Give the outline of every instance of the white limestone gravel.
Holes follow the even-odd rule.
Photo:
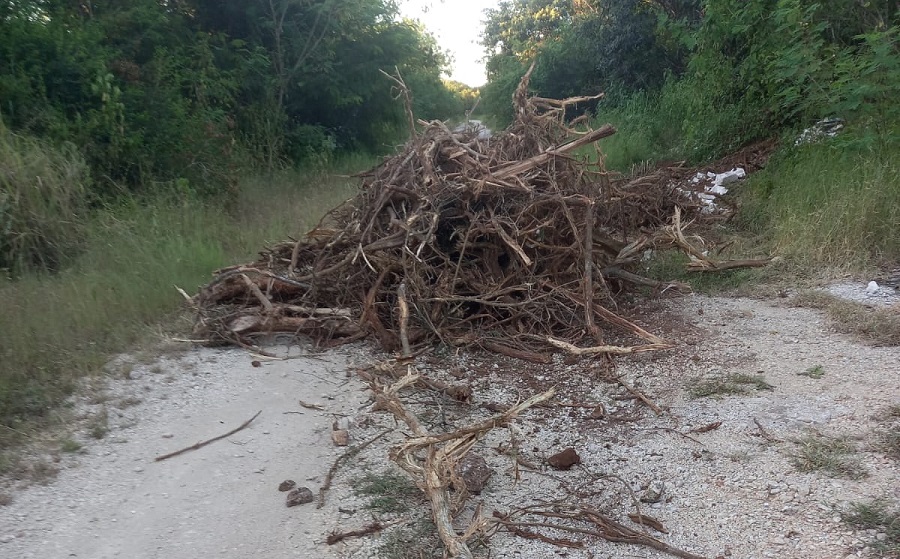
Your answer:
[[[668,300],[634,320],[679,344],[675,350],[619,359],[615,371],[665,410],[660,418],[628,396],[599,361],[537,366],[478,353],[437,350],[417,361],[420,371],[450,381],[469,380],[475,389],[472,405],[458,405],[426,392],[413,395],[409,405],[433,431],[447,431],[490,415],[484,404],[510,405],[552,385],[560,391],[559,402],[604,405],[606,418],[590,419],[591,407],[548,407],[529,410],[508,429],[494,430],[475,448],[495,471],[482,495],[472,497],[460,527],[480,503],[482,514],[504,513],[540,500],[579,499],[627,524],[634,500],[651,486],[664,491],[659,503],[641,503],[642,511],[664,523],[670,534],[653,534],[667,543],[705,557],[823,559],[873,556],[870,545],[880,533],[850,529],[840,518],[848,504],[878,497],[900,500],[900,464],[873,444],[887,407],[900,405],[900,348],[869,347],[831,331],[821,312],[788,307],[783,302],[691,296]],[[423,500],[402,514],[376,515],[353,489],[363,475],[388,469],[387,449],[406,435],[389,414],[370,412],[366,388],[349,370],[350,364],[383,358],[363,345],[282,361],[262,360],[235,349],[196,349],[141,365],[125,355],[110,367],[105,399],[81,399],[76,405],[85,413],[107,409],[110,431],[101,441],[77,431],[85,453],[62,454],[58,478],[45,485],[6,485],[13,502],[0,508],[0,558],[195,558],[378,557],[381,544],[428,512]],[[812,432],[850,437],[869,476],[862,480],[834,479],[820,472],[801,473],[790,463],[796,439]],[[276,486],[288,478],[317,491],[335,458],[347,449],[333,447],[329,431],[337,420],[350,428],[352,446],[390,426],[397,429],[341,468],[323,510],[313,504],[287,508]],[[654,550],[587,539],[585,549],[564,549],[500,532],[490,540],[490,558],[667,557]],[[687,390],[689,379],[732,374],[762,375],[774,389],[724,397],[692,399]],[[506,450],[513,440],[523,460],[543,466],[547,457],[571,445],[581,454],[582,465],[567,472],[516,467]],[[384,533],[326,546],[324,539],[333,530],[357,530],[377,517],[382,522],[402,521]],[[153,457],[229,431],[261,409],[263,413],[248,428],[227,439],[158,463]],[[818,379],[798,374],[816,367],[825,373]],[[701,434],[690,431],[721,421],[719,428]],[[322,411],[300,407],[299,400],[322,405]]]

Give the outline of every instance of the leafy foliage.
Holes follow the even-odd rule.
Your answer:
[[[537,64],[530,84],[541,96],[562,97],[592,93],[600,89],[620,95],[661,87],[667,71],[679,71],[683,67],[684,49],[677,42],[663,40],[657,30],[657,21],[663,11],[662,4],[635,0],[507,0],[494,10],[489,10],[483,43],[491,54],[487,65],[489,81],[483,91],[484,103],[495,109],[505,108],[514,85],[533,59]],[[663,3],[677,15],[691,2],[676,0]],[[594,106],[585,106],[581,110],[593,110]]]
[[[72,160],[86,160],[92,180],[85,183],[93,203],[108,202],[127,192],[170,190],[182,196],[218,196],[226,203],[235,196],[236,178],[242,169],[259,166],[272,171],[284,166],[326,163],[348,150],[379,150],[396,140],[403,121],[402,106],[393,98],[390,81],[378,71],[399,69],[413,90],[416,114],[423,118],[444,118],[463,112],[463,93],[449,89],[440,78],[448,60],[432,38],[414,22],[400,20],[394,3],[387,0],[252,0],[226,3],[210,0],[96,0],[88,3],[63,0],[21,0],[0,6],[0,116],[11,132],[39,139],[48,146],[77,146]]]
[[[900,6],[891,2],[771,0],[570,0],[508,0],[489,13],[484,42],[491,55],[488,66],[489,81],[484,90],[485,106],[498,111],[512,90],[510,86],[533,59],[538,66],[531,84],[538,94],[553,96],[607,92],[607,99],[597,110],[602,113],[618,111],[637,102],[666,108],[657,112],[669,120],[647,155],[673,152],[693,160],[706,160],[745,143],[835,115],[867,123],[871,132],[860,140],[869,143],[890,141],[889,129],[900,120],[898,105],[890,100],[900,86],[900,48],[897,41]]]

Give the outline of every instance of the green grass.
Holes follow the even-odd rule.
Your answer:
[[[660,161],[670,159],[679,159],[679,149],[680,123],[675,123],[671,118],[664,118],[658,99],[641,92],[615,105],[600,104],[593,126],[598,127],[608,122],[617,128],[617,133],[601,141],[600,145],[605,157],[605,165],[607,169],[630,174],[634,166],[650,161]]]
[[[820,379],[824,377],[825,373],[824,367],[820,365],[816,365],[796,374],[799,376],[805,376],[812,379]]]
[[[791,456],[791,463],[800,471],[806,473],[820,471],[832,477],[839,477],[857,480],[865,478],[868,474],[858,457],[856,445],[847,437],[830,437],[815,433],[810,433],[805,436],[793,441],[796,445],[795,450]]]
[[[15,274],[32,264],[56,270],[67,261],[70,253],[80,245],[84,233],[83,220],[86,209],[89,176],[87,164],[73,146],[54,147],[38,139],[12,133],[0,117],[0,273],[5,268]]]
[[[895,346],[900,345],[900,313],[890,309],[871,309],[859,303],[842,299],[818,290],[801,291],[791,299],[791,304],[798,306],[824,310],[834,328],[839,332],[853,335],[873,345],[880,346]]]
[[[875,552],[877,557],[894,558],[900,558],[900,507],[891,507],[886,500],[876,500],[865,503],[854,503],[848,512],[843,515],[843,520],[855,528],[867,530],[875,530],[877,534],[882,534],[881,538],[877,537],[869,542],[869,547]]]
[[[25,438],[31,428],[60,421],[59,404],[69,395],[80,378],[97,373],[111,356],[153,336],[154,332],[170,329],[183,302],[174,288],[175,284],[192,294],[219,267],[251,259],[265,244],[300,235],[314,226],[325,212],[353,194],[358,180],[334,175],[359,170],[374,162],[369,158],[348,161],[330,172],[287,172],[271,177],[254,177],[240,183],[235,202],[227,210],[221,202],[171,195],[148,199],[131,199],[97,213],[83,223],[86,232],[81,252],[70,266],[56,274],[29,273],[12,280],[0,280],[0,407],[0,450]]]
[[[69,438],[65,438],[60,441],[60,451],[67,453],[75,453],[81,451],[84,445],[73,439]]]
[[[378,556],[383,559],[438,559],[446,556],[445,550],[437,534],[436,527],[429,518],[423,516],[399,527],[391,528],[383,534],[378,549]]]
[[[883,412],[878,413],[875,417],[881,426],[875,432],[875,449],[884,453],[888,456],[896,460],[900,460],[900,405],[888,406]]]
[[[710,378],[699,378],[690,380],[687,386],[688,392],[693,398],[714,397],[748,394],[752,389],[757,391],[768,390],[773,390],[774,386],[765,381],[764,377],[760,375],[751,375],[738,373]]]
[[[378,550],[378,556],[384,559],[418,559],[443,556],[443,546],[438,538],[436,528],[423,507],[418,506],[422,501],[422,493],[406,475],[394,471],[386,470],[379,473],[369,473],[354,482],[354,494],[368,498],[367,509],[382,514],[403,514],[408,521],[384,531]]]
[[[833,269],[856,270],[879,264],[896,264],[900,259],[900,174],[900,159],[896,155],[896,145],[861,149],[849,143],[834,141],[784,150],[765,170],[755,175],[741,195],[743,207],[739,219],[747,228],[766,232],[775,251],[807,269],[825,265]]]
[[[386,471],[379,474],[368,474],[355,483],[355,494],[369,497],[368,509],[383,513],[399,513],[408,510],[414,498],[421,495],[421,491],[419,491],[407,476],[394,472]]]

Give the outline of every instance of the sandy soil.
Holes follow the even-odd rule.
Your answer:
[[[642,325],[680,343],[677,350],[618,361],[617,372],[666,410],[660,418],[629,397],[620,385],[600,380],[608,372],[589,362],[537,367],[481,354],[432,354],[419,361],[420,370],[438,378],[469,382],[476,392],[470,405],[459,405],[426,395],[412,398],[411,406],[435,432],[490,416],[492,406],[506,405],[555,385],[562,401],[604,405],[606,417],[590,419],[591,408],[551,407],[528,411],[510,430],[493,431],[476,449],[495,471],[483,493],[470,501],[484,512],[507,511],[538,499],[582,498],[620,520],[647,488],[665,486],[665,498],[643,510],[665,524],[670,534],[654,534],[666,542],[706,557],[776,557],[820,559],[873,556],[869,545],[879,534],[852,530],[839,519],[846,504],[875,497],[900,498],[900,465],[875,445],[884,409],[900,403],[900,348],[871,348],[831,331],[821,313],[765,301],[691,296],[660,303],[655,311],[636,318]],[[349,424],[352,445],[396,424],[390,415],[370,413],[366,388],[349,370],[350,363],[383,358],[361,346],[253,366],[254,356],[235,349],[199,349],[141,364],[125,356],[112,365],[105,397],[77,403],[78,412],[88,415],[107,409],[110,432],[101,441],[79,432],[83,453],[63,453],[58,477],[47,484],[14,489],[12,503],[0,509],[0,558],[196,558],[377,557],[385,535],[351,539],[331,547],[323,542],[330,531],[357,529],[376,519],[387,521],[426,514],[424,502],[414,502],[409,513],[378,516],[353,489],[362,475],[388,469],[387,449],[405,436],[400,428],[342,468],[322,510],[311,504],[287,508],[278,484],[288,478],[317,492],[329,468],[343,451],[330,440],[333,421]],[[790,460],[797,448],[792,440],[812,433],[851,436],[868,477],[855,481],[796,471]],[[689,379],[735,374],[762,375],[774,389],[718,398],[690,398]],[[581,454],[582,466],[567,472],[516,468],[502,450],[514,437],[527,463],[543,465],[550,454],[571,446]],[[549,545],[500,533],[491,540],[491,557],[554,557],[562,551]],[[587,539],[585,549],[564,550],[565,557],[664,557],[657,551]],[[230,431],[262,409],[262,413],[250,426],[227,439],[158,463],[154,457]],[[825,373],[819,379],[798,374],[816,367]],[[706,433],[689,432],[716,422],[722,425]],[[587,483],[596,490],[573,492],[572,487]],[[303,408],[300,401],[322,405],[322,410]]]
[[[84,454],[66,455],[60,475],[46,486],[34,485],[16,493],[14,502],[0,510],[0,558],[165,558],[325,557],[325,551],[312,551],[332,526],[335,505],[317,511],[312,505],[287,509],[284,494],[277,489],[280,482],[289,478],[315,491],[338,453],[331,441],[332,419],[357,412],[366,398],[357,382],[346,377],[347,352],[251,365],[254,358],[240,350],[198,349],[174,358],[166,358],[144,365],[137,364],[127,373],[130,379],[111,381],[106,402],[84,406],[84,413],[107,407],[111,432],[100,442],[83,433]],[[155,457],[225,433],[245,422],[261,409],[261,415],[245,429],[226,439],[158,463]],[[297,401],[320,404],[325,411],[305,410]],[[122,371],[121,362],[111,368]]]

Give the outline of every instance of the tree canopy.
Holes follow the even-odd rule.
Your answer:
[[[853,116],[878,115],[900,121],[896,103],[888,101],[890,91],[900,88],[900,4],[890,1],[821,0],[813,3],[800,0],[503,0],[496,9],[488,10],[483,42],[488,54],[488,82],[482,92],[483,103],[502,120],[509,120],[508,100],[520,76],[534,60],[537,66],[530,84],[538,94],[553,97],[590,94],[605,90],[607,107],[637,99],[665,105],[685,148],[699,158],[804,122],[834,114]]]
[[[399,16],[395,3],[388,0],[248,0],[240,2],[198,0],[11,0],[0,6],[0,116],[8,128],[59,144],[69,142],[78,147],[90,163],[99,193],[125,188],[144,188],[161,181],[181,180],[194,188],[219,190],[233,178],[236,164],[272,167],[325,158],[339,150],[380,150],[395,140],[402,123],[402,107],[394,100],[390,81],[378,72],[399,70],[413,90],[417,115],[425,119],[463,113],[462,98],[444,84],[441,76],[449,60],[433,39],[420,26]]]

